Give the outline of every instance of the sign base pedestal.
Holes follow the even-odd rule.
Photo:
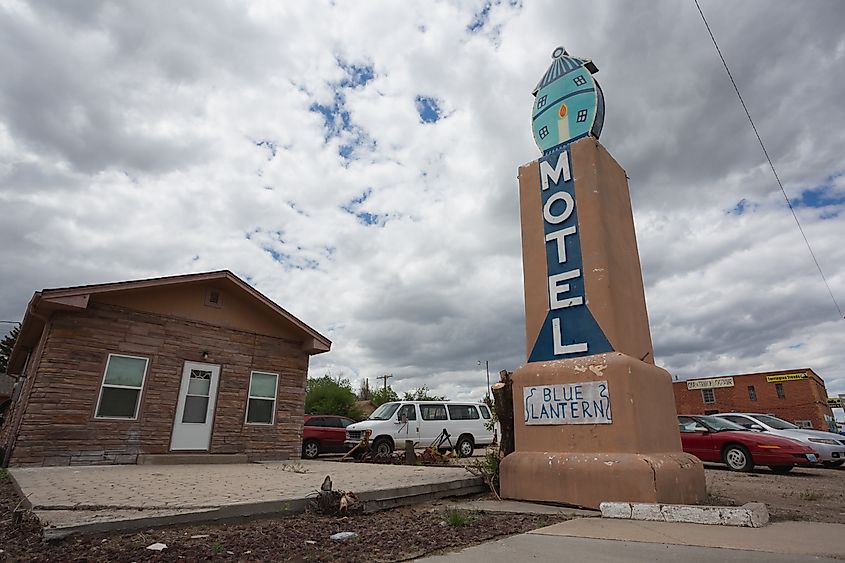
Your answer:
[[[500,476],[502,498],[554,502],[596,508],[604,501],[643,502],[694,504],[704,502],[706,494],[703,465],[696,457],[682,452],[670,375],[663,369],[617,352],[566,360],[528,363],[513,374],[515,452],[501,461]],[[612,424],[576,424],[577,410],[562,397],[557,397],[555,405],[568,423],[560,424],[538,417],[538,410],[530,408],[527,416],[523,389],[527,387],[563,385],[567,387],[588,382],[606,382],[612,410]]]

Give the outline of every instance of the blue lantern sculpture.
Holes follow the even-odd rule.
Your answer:
[[[579,138],[590,135],[598,139],[602,130],[604,119],[604,99],[600,86],[591,75],[599,71],[591,59],[584,59],[570,56],[563,47],[557,47],[552,54],[553,62],[533,91],[535,101],[532,116],[532,129],[535,141],[540,150],[546,155]]]

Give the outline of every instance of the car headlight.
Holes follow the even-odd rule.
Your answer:
[[[830,445],[838,445],[836,440],[823,438],[808,438],[808,441],[815,443]]]

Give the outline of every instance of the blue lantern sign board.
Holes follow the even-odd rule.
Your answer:
[[[553,62],[533,91],[535,99],[532,117],[532,128],[535,141],[545,156],[564,145],[587,135],[599,138],[604,123],[604,98],[600,87],[591,75],[599,71],[591,60],[569,56],[564,47],[557,47],[552,54]]]

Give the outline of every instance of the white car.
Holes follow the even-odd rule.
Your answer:
[[[401,401],[382,404],[364,421],[346,427],[346,445],[351,446],[359,443],[365,430],[372,430],[370,437],[373,451],[378,455],[388,455],[396,448],[402,448],[407,439],[421,446],[427,446],[436,441],[445,429],[458,455],[464,457],[471,456],[475,447],[491,444],[495,433],[490,429],[491,413],[488,407],[482,403],[439,401]]]
[[[845,463],[845,436],[833,433],[801,428],[793,424],[774,416],[756,413],[720,413],[713,415],[740,425],[747,429],[764,432],[798,441],[810,447],[817,452],[823,465],[827,467],[838,467]]]

